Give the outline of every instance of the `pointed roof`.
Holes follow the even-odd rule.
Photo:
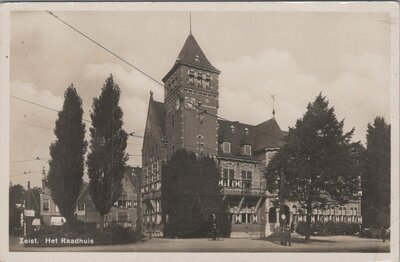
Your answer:
[[[250,125],[236,121],[218,120],[218,143],[227,142],[231,143],[231,153],[223,153],[221,147],[219,150],[219,156],[224,157],[231,157],[243,159],[254,159],[254,156],[249,156],[243,155],[241,147],[244,145],[252,145],[252,151],[256,153],[263,151],[267,148],[279,148],[283,146],[285,142],[284,138],[287,134],[287,132],[281,130],[275,118],[271,119],[257,125]]]
[[[182,64],[191,66],[217,73],[221,73],[218,69],[211,64],[200,47],[193,35],[190,33],[185,42],[179,54],[173,67],[163,79],[164,82],[171,73],[175,70],[178,65]]]
[[[157,119],[159,123],[161,131],[162,134],[165,135],[165,115],[166,113],[165,108],[165,104],[161,102],[155,101],[153,99],[153,105],[158,119]]]
[[[285,142],[283,140],[287,133],[287,132],[281,130],[275,118],[266,121],[256,126],[257,137],[256,142],[257,148],[256,146],[255,150],[259,150],[265,148],[278,148],[283,146]]]

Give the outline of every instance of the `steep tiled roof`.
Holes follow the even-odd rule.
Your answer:
[[[165,81],[171,73],[179,64],[183,64],[196,67],[218,73],[221,72],[211,64],[200,47],[193,35],[189,34],[179,54],[173,67],[162,80]]]
[[[265,148],[274,148],[281,147],[284,143],[283,139],[286,133],[282,131],[274,118],[271,119],[260,124],[256,126],[257,137],[255,150],[259,150]]]
[[[153,104],[158,120],[158,122],[160,126],[162,134],[165,135],[165,104],[161,102],[155,101],[153,99]]]
[[[226,142],[231,142],[231,153],[227,154],[223,153],[221,149],[219,151],[219,156],[240,156],[243,158],[247,158],[251,160],[252,156],[243,156],[241,147],[246,144],[246,145],[250,145],[254,146],[256,139],[256,134],[254,126],[241,123],[223,120],[218,121],[219,126],[218,133],[218,137],[219,143]],[[246,134],[246,128],[248,132]]]
[[[192,34],[190,34],[187,38],[183,47],[179,55],[178,54],[177,62],[179,62],[198,67],[204,68],[213,71],[219,72],[219,70],[212,65],[207,58],[203,52]]]
[[[79,201],[81,198],[86,192],[89,188],[89,184],[87,182],[83,182],[82,187],[81,185],[80,193],[77,199]]]
[[[221,147],[218,154],[221,156],[245,159],[252,159],[252,156],[243,155],[242,148],[243,145],[251,145],[253,152],[267,148],[272,148],[281,147],[284,143],[283,138],[286,133],[280,129],[275,119],[271,119],[267,121],[255,126],[238,122],[222,120],[217,121],[219,125],[218,136],[219,143],[226,142],[231,142],[231,153],[227,154],[222,152]]]

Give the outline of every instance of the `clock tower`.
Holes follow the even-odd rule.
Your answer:
[[[200,154],[207,154],[215,156],[218,152],[218,122],[216,117],[218,113],[218,79],[220,71],[210,63],[203,52],[192,34],[190,33],[172,68],[163,79],[164,85],[164,100],[166,113],[165,118],[166,137],[168,145],[168,155],[170,155],[175,151],[182,148]]]

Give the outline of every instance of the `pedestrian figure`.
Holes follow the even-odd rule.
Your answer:
[[[212,235],[212,239],[215,240],[217,240],[217,230],[216,223],[213,223]]]
[[[386,236],[387,231],[386,230],[385,226],[382,226],[381,233],[381,238],[383,242],[385,242]]]
[[[291,246],[291,228],[288,224],[286,227],[286,231],[285,238],[286,246],[289,245],[287,246]]]
[[[280,245],[284,245],[285,233],[284,226],[281,226],[280,229],[279,239]]]

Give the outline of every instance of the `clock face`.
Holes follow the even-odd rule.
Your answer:
[[[176,110],[179,110],[180,106],[180,102],[179,97],[176,101],[176,106],[175,104]]]

